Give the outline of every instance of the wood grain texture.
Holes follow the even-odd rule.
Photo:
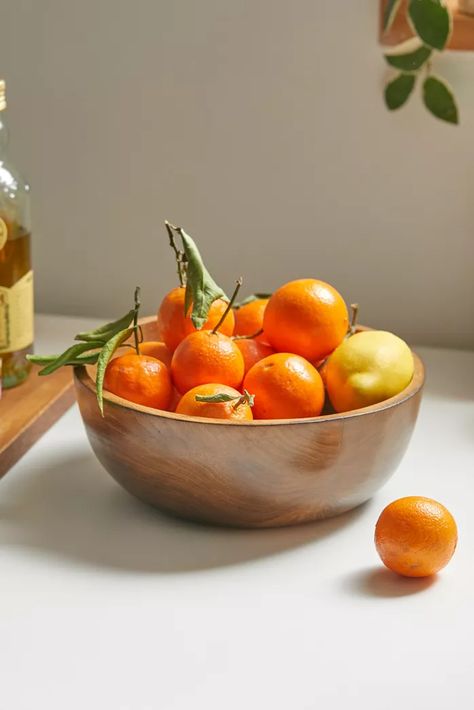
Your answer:
[[[101,418],[97,405],[92,375],[84,368],[75,368],[75,379],[78,402],[92,448],[107,471],[128,491],[143,500],[171,513],[194,520],[243,527],[273,527],[295,524],[339,514],[364,502],[392,475],[404,454],[416,421],[424,378],[424,367],[415,355],[416,370],[413,381],[402,393],[380,404],[344,414],[333,414],[311,419],[260,421],[235,423],[219,420],[206,420],[145,408],[107,393],[105,399],[105,417]],[[154,339],[156,335],[155,319],[142,319],[145,339]]]
[[[0,477],[6,473],[19,459],[59,418],[74,402],[74,388],[72,374],[69,368],[64,368],[47,377],[38,377],[37,373],[40,368],[34,365],[27,380],[16,388],[4,390],[0,404]]]
[[[447,48],[453,50],[470,50],[474,49],[474,16],[462,11],[458,6],[458,0],[447,0],[452,13],[453,23],[452,33]],[[381,44],[387,46],[395,46],[414,36],[414,33],[407,20],[406,15],[408,0],[403,0],[391,27],[388,32],[383,33],[383,15],[387,0],[380,0],[379,27],[379,39]]]

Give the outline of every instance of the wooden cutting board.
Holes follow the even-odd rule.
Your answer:
[[[13,465],[70,407],[75,399],[74,389],[71,368],[62,368],[51,375],[44,377],[40,377],[36,374],[40,368],[35,366],[26,382],[15,388],[4,390],[0,402],[0,478],[4,475]]]

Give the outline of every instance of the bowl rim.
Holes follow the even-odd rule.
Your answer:
[[[387,410],[399,405],[416,395],[423,386],[425,377],[425,370],[423,362],[416,352],[411,350],[414,360],[414,374],[411,381],[404,390],[392,397],[376,404],[346,412],[320,415],[315,417],[302,418],[240,421],[235,421],[184,415],[148,407],[135,403],[108,392],[104,392],[104,401],[116,406],[161,419],[168,419],[203,425],[207,424],[212,425],[239,427],[259,427],[289,425],[297,425],[346,420]],[[73,368],[75,381],[81,385],[96,397],[94,378],[90,375],[94,368],[88,366],[77,366]],[[143,325],[156,319],[152,316],[140,319],[139,323]],[[358,326],[358,331],[371,330],[365,326]]]

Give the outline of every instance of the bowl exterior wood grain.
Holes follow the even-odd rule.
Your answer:
[[[85,368],[75,368],[77,399],[91,445],[97,457],[109,473],[128,491],[143,500],[171,513],[193,520],[244,527],[275,527],[295,524],[336,515],[355,507],[367,500],[383,485],[396,469],[406,449],[417,418],[424,376],[422,362],[415,355],[416,369],[413,381],[403,393],[378,405],[345,414],[334,414],[313,419],[264,422],[235,423],[186,417],[141,407],[107,394],[104,419],[98,411],[93,381]],[[144,319],[145,339],[156,338],[154,319]]]

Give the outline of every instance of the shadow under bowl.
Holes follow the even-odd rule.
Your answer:
[[[91,446],[102,465],[126,490],[144,501],[181,517],[201,522],[250,528],[287,526],[334,516],[354,508],[369,499],[393,474],[405,452],[416,422],[424,379],[424,366],[415,353],[415,372],[411,383],[398,395],[376,405],[340,414],[330,414],[314,418],[244,422],[232,422],[191,417],[144,407],[108,393],[104,397],[104,419],[100,414],[97,404],[93,376],[88,368],[76,367],[74,372],[77,400]],[[141,322],[145,340],[158,340],[156,318],[143,318]]]

